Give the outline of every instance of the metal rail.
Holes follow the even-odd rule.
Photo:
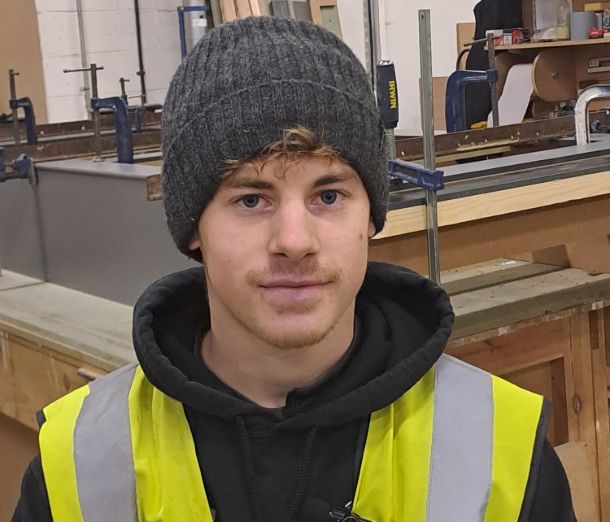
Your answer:
[[[587,88],[581,93],[577,100],[575,107],[575,118],[576,140],[579,145],[590,143],[589,128],[589,115],[587,110],[590,103],[595,100],[610,99],[610,85],[595,85]]]
[[[420,84],[421,108],[424,151],[424,167],[432,172],[435,168],[435,150],[433,96],[432,63],[431,32],[430,10],[419,10],[420,60],[421,75]],[[426,196],[427,247],[428,253],[429,278],[440,285],[439,231],[438,226],[437,192],[428,188],[425,192]]]

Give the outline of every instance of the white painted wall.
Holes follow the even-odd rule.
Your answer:
[[[64,68],[81,68],[81,60],[76,0],[36,0],[41,43],[49,122],[56,122],[83,119],[87,117],[85,97],[91,97],[81,90],[84,84],[83,75],[78,73],[63,74]],[[82,0],[85,43],[87,54],[86,62],[104,66],[104,70],[98,72],[99,97],[104,97],[120,95],[119,77],[124,77],[130,80],[126,85],[127,95],[132,96],[140,95],[140,81],[136,73],[138,69],[138,60],[133,0]],[[148,103],[162,103],[171,77],[179,63],[180,57],[176,8],[179,3],[175,0],[140,0],[140,15],[147,96]],[[133,104],[139,103],[139,99],[132,99]]]
[[[431,9],[433,72],[433,76],[447,76],[454,71],[457,57],[456,26],[457,22],[474,22],[473,8],[479,0],[380,0],[380,14],[382,58],[393,60],[395,64],[399,91],[400,119],[397,131],[402,134],[413,135],[421,134],[421,126],[419,104],[419,79],[420,73],[418,19],[418,9]],[[343,34],[345,40],[359,58],[365,63],[365,58],[363,4],[362,0],[338,0]]]
[[[417,135],[421,132],[418,79],[419,75],[418,9],[431,8],[433,44],[433,71],[435,76],[446,76],[453,72],[457,55],[455,24],[474,20],[473,9],[478,0],[380,0],[382,58],[392,59],[396,64],[400,101],[400,119],[398,132]],[[43,57],[43,64],[50,122],[65,121],[86,118],[86,113],[82,74],[63,74],[63,69],[81,67],[76,0],[36,0]],[[99,95],[103,97],[120,94],[119,78],[123,76],[130,79],[127,89],[129,95],[139,95],[139,78],[135,75],[138,69],[133,0],[82,0],[84,13],[84,28],[88,63],[94,62],[105,67],[99,74]],[[180,61],[176,8],[181,0],[140,0],[142,37],[148,99],[150,103],[162,103],[171,77]],[[343,37],[360,59],[365,63],[363,0],[338,0]]]

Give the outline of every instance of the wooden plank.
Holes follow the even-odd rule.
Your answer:
[[[528,252],[569,244],[570,265],[588,270],[610,272],[610,248],[608,238],[610,227],[610,196],[604,195],[599,197],[571,202],[567,204],[544,207],[520,213],[514,213],[483,220],[467,222],[449,227],[441,227],[439,233],[441,269],[445,270],[500,257],[512,257],[521,252]],[[371,260],[388,262],[408,267],[425,274],[428,266],[426,252],[426,235],[423,231],[381,239],[374,239],[370,245],[369,256]]]
[[[237,18],[245,18],[252,15],[251,6],[249,0],[234,0]]]
[[[74,364],[66,363],[54,356],[52,351],[43,353],[33,348],[29,342],[5,334],[0,337],[0,350],[2,355],[0,365],[0,412],[20,422],[31,429],[37,429],[37,424],[35,416],[37,411],[66,393],[86,384],[89,381],[78,374],[80,363],[74,360]],[[95,367],[88,369],[96,371]]]
[[[336,0],[309,0],[310,5],[311,15],[313,23],[318,24],[316,25],[324,26],[322,11],[322,7],[337,7],[337,3]]]
[[[610,170],[583,176],[579,176],[505,190],[438,202],[439,226],[443,227],[528,210],[584,199],[597,197],[603,194],[610,194]],[[385,227],[374,239],[380,239],[425,230],[426,228],[425,205],[390,211]]]
[[[605,9],[610,9],[610,2],[589,2],[584,4],[584,12],[598,11],[602,11]]]
[[[571,317],[564,322],[565,330],[565,336],[570,340],[569,349],[565,354],[566,366],[566,393],[568,405],[568,429],[570,441],[580,441],[585,444],[587,457],[591,463],[597,466],[597,453],[598,455],[595,408],[595,398],[593,386],[589,320],[588,314],[583,313]],[[601,494],[597,470],[595,466],[593,492],[599,512]]]
[[[504,45],[496,47],[496,51],[523,50],[540,49],[558,47],[566,47],[589,46],[602,45],[610,43],[607,39],[591,39],[589,40],[566,40],[547,42],[540,42]]]
[[[43,344],[77,360],[84,360],[97,367],[105,369],[115,369],[131,362],[135,359],[131,336],[132,308],[128,306],[48,283],[34,285],[0,292],[0,330],[28,339],[36,344]]]
[[[565,360],[562,358],[551,362],[550,365],[552,393],[552,420],[553,424],[552,431],[548,435],[551,442],[555,445],[566,443],[569,439],[567,418],[566,414],[568,406],[566,398],[565,379]],[[566,343],[564,339],[561,344],[565,347]]]
[[[540,324],[529,328],[524,328],[508,334],[498,331],[496,336],[484,341],[461,346],[451,342],[447,349],[447,353],[494,374],[502,376],[556,360],[562,359],[566,342],[563,337],[564,331],[561,320],[552,322]]]
[[[502,284],[492,287],[453,296],[452,302],[456,316],[453,338],[464,337],[480,331],[490,330],[536,317],[577,307],[583,304],[597,301],[601,298],[610,296],[610,275],[591,276],[578,269],[568,269]]]
[[[474,39],[476,24],[475,22],[461,22],[456,24],[457,50],[458,55],[465,48],[465,44],[473,41]],[[466,61],[469,54],[465,54],[460,62],[460,69],[466,69]]]
[[[235,20],[237,17],[237,13],[234,2],[233,0],[220,0],[220,5],[222,16],[223,22],[227,22]]]
[[[267,0],[258,0],[259,6],[259,11],[262,16],[268,16],[270,15],[269,4]]]
[[[511,266],[508,264],[500,270],[484,274],[479,274],[469,277],[465,277],[459,280],[449,281],[446,277],[442,277],[443,287],[448,294],[452,296],[458,294],[487,288],[501,284],[528,278],[533,276],[545,274],[560,270],[561,267],[550,265],[535,263],[528,263],[518,264],[518,260],[511,261],[517,266]]]
[[[509,270],[520,267],[526,266],[531,263],[524,261],[505,258],[498,258],[487,261],[445,271],[442,273],[444,282],[449,283],[457,282],[466,279],[474,278],[478,276],[485,276],[489,274],[501,272],[505,270]]]
[[[445,106],[446,92],[448,77],[433,77],[433,101],[434,123],[434,128],[438,130],[446,130]]]
[[[606,337],[604,315],[604,309],[592,311],[589,315],[589,324],[591,335],[591,354],[595,403],[596,428],[597,436],[597,470],[600,489],[600,498],[601,518],[605,521],[610,520],[610,422],[608,410],[606,370],[607,366],[605,341]]]
[[[592,466],[586,445],[582,442],[571,442],[555,448],[565,470],[569,481],[576,517],[579,521],[596,522],[600,520],[600,516],[593,490],[594,484]]]
[[[252,15],[256,16],[260,16],[260,7],[259,0],[249,0],[249,8]]]

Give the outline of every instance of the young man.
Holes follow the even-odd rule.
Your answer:
[[[274,18],[250,18],[216,28],[198,44],[174,75],[164,109],[164,198],[170,231],[182,253],[203,261],[203,268],[173,274],[152,285],[137,303],[134,314],[134,344],[140,363],[111,374],[46,407],[40,436],[41,456],[28,469],[14,520],[167,521],[276,522],[342,520],[350,515],[377,522],[574,521],[568,484],[556,455],[544,437],[546,411],[542,399],[442,354],[451,330],[453,315],[447,294],[425,279],[400,267],[367,263],[367,240],[384,226],[387,183],[380,122],[366,74],[350,50],[330,33],[310,24]]]

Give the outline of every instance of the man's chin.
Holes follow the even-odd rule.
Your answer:
[[[318,344],[325,340],[332,330],[334,325],[323,330],[319,329],[315,330],[303,330],[301,325],[298,331],[293,330],[289,331],[261,331],[257,332],[259,337],[270,345],[282,351],[305,349]]]

